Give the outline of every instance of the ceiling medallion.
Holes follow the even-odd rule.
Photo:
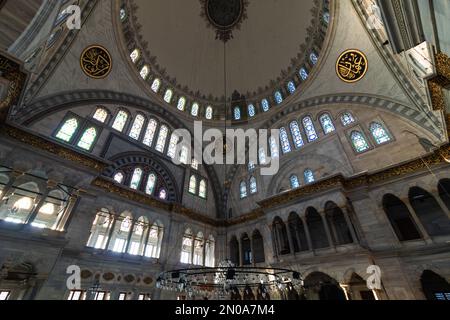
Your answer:
[[[336,71],[339,78],[343,81],[347,83],[354,83],[360,80],[364,77],[368,70],[368,62],[367,58],[364,53],[360,51],[355,49],[351,49],[346,51],[341,54],[336,64]]]
[[[82,69],[85,74],[92,78],[97,79],[102,79],[108,76],[112,69],[112,60],[110,55],[108,51],[102,46],[95,45],[89,47],[85,49],[81,55],[80,60],[80,64]]]
[[[202,7],[202,17],[206,18],[208,25],[216,30],[216,39],[226,42],[233,38],[233,29],[240,29],[241,24],[247,17],[248,0],[200,0]]]

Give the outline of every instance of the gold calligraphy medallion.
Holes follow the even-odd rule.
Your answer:
[[[81,55],[80,61],[81,67],[84,73],[90,77],[96,79],[102,79],[108,76],[112,69],[112,60],[110,55],[108,51],[103,47],[96,45],[89,47],[85,49]]]
[[[367,58],[364,53],[360,51],[355,49],[351,49],[346,51],[341,54],[336,64],[336,72],[339,78],[343,81],[347,83],[354,83],[360,80],[364,77],[368,70],[368,62]]]

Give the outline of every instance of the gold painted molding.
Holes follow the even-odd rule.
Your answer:
[[[446,110],[445,97],[444,98],[443,88],[450,86],[450,58],[446,54],[442,53],[435,54],[437,76],[427,81],[430,93],[431,98],[432,106],[434,110]]]
[[[5,122],[10,106],[18,103],[27,78],[27,74],[21,70],[21,65],[13,60],[4,53],[0,53],[0,76],[8,81],[9,85],[6,97],[0,101],[0,121]]]

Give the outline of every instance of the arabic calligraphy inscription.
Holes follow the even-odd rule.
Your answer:
[[[109,75],[111,71],[112,67],[112,60],[110,55],[108,51],[104,48],[100,46],[90,46],[84,50],[82,54],[80,59],[81,67],[84,73],[90,77],[96,79],[102,79]]]
[[[364,77],[367,72],[368,68],[368,61],[366,56],[362,52],[358,50],[352,49],[353,50],[348,50],[341,54],[336,64],[336,71],[339,78],[343,81],[349,83],[354,83],[360,80]]]

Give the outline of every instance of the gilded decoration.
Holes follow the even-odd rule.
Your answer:
[[[337,61],[336,66],[336,72],[339,78],[343,81],[347,83],[354,83],[360,81],[364,77],[368,70],[368,62],[367,58],[364,53],[360,51],[355,49],[351,49],[346,51],[341,54]]]
[[[428,87],[430,94],[432,106],[434,110],[446,110],[446,104],[444,95],[443,88],[450,86],[450,58],[443,53],[439,53],[435,55],[436,67],[437,76],[429,80],[428,81]]]
[[[82,69],[85,74],[92,78],[97,79],[102,79],[108,76],[112,69],[112,59],[108,51],[102,46],[95,45],[89,47],[85,49],[81,55],[80,60],[80,64]]]
[[[19,99],[27,77],[27,75],[20,70],[20,65],[4,55],[0,54],[0,77],[1,77],[7,80],[9,84],[6,96],[3,100],[0,101],[0,120],[3,121],[5,120],[8,113],[10,107],[18,103]]]

